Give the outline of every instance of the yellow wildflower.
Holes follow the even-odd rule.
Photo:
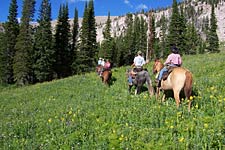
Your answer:
[[[198,108],[198,104],[197,105],[196,103],[195,108]]]
[[[179,142],[183,142],[184,140],[184,138],[182,136],[179,140]]]
[[[72,113],[71,109],[68,113],[70,116]]]
[[[50,119],[49,117],[48,122],[51,123],[52,121],[51,117]]]
[[[114,128],[113,131],[114,134],[116,132]]]
[[[206,122],[204,125],[204,128],[208,128],[208,124]]]

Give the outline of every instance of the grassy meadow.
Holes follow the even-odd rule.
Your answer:
[[[94,72],[83,75],[75,76],[60,80],[53,81],[20,88],[14,87],[0,87],[0,116],[1,120],[0,137],[0,149],[31,149],[52,150],[59,149],[66,150],[72,149],[76,150],[111,149],[122,149],[131,150],[142,149],[155,150],[175,149],[179,150],[186,149],[194,150],[201,149],[225,149],[225,51],[217,54],[210,54],[187,56],[183,56],[183,66],[187,68],[193,73],[194,81],[193,94],[191,98],[193,100],[191,112],[189,114],[187,108],[188,100],[183,100],[181,107],[177,110],[174,98],[169,98],[164,102],[157,101],[155,97],[150,98],[147,91],[143,91],[140,95],[136,96],[128,93],[127,86],[127,81],[125,74],[127,67],[113,68],[113,84],[109,87],[102,84],[100,79]],[[151,72],[153,61],[147,67],[150,73]],[[151,74],[152,81],[154,81],[154,76]]]

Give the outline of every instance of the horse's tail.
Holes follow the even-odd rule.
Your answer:
[[[185,96],[189,99],[191,95],[192,91],[192,86],[193,80],[191,72],[187,71],[185,74],[186,77],[185,82],[184,88]]]
[[[186,78],[185,80],[184,91],[186,98],[189,99],[192,93],[192,89],[193,79],[191,72],[187,71],[185,74]],[[188,109],[190,113],[191,104],[191,100],[189,100],[189,104]]]

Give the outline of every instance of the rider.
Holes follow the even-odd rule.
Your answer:
[[[102,58],[100,57],[98,61],[98,65],[101,65],[102,63]]]
[[[101,65],[104,66],[105,65],[105,61],[102,57]]]
[[[139,51],[138,50],[137,55],[134,59],[133,62],[134,63],[130,66],[134,67],[133,71],[131,70],[130,74],[128,76],[128,81],[131,86],[132,84],[132,76],[133,76],[138,72],[142,71],[143,69],[143,65],[145,65],[147,63],[144,59],[142,55],[142,53],[143,52]]]
[[[139,72],[143,70],[143,65],[146,64],[146,63],[142,55],[142,53],[143,52],[139,51],[138,50],[137,55],[134,59],[132,66],[133,67],[134,67],[133,71],[134,69],[134,72]]]
[[[163,69],[161,69],[159,75],[157,79],[158,85],[159,88],[161,85],[161,81],[163,74],[163,73],[168,71],[168,66],[176,67],[180,67],[182,65],[182,61],[181,56],[179,53],[178,49],[174,46],[173,48],[172,46],[171,52],[170,56],[169,54],[164,64],[165,65]]]
[[[110,70],[111,66],[111,64],[108,58],[104,64],[103,69],[101,71],[100,76],[102,76],[102,73],[106,70]]]

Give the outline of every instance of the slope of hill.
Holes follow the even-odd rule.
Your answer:
[[[203,3],[199,2],[192,1],[192,2],[185,4],[184,3],[184,7],[190,7],[194,9],[195,10],[196,22],[195,21],[196,27],[197,27],[200,34],[204,35],[202,32],[201,27],[205,18],[207,17],[210,18],[211,10],[211,6],[208,4]],[[225,41],[225,23],[224,25],[225,19],[225,1],[221,1],[217,6],[215,10],[215,14],[216,14],[218,28],[217,31],[218,36],[220,41]],[[112,23],[111,21],[112,32],[112,36],[114,36],[114,34],[119,35],[123,32],[126,27],[125,26],[125,22],[126,16],[121,16],[117,17],[113,16],[112,18],[111,16]],[[102,31],[105,26],[104,22],[104,20],[105,22],[107,17],[101,17],[97,16],[96,18],[97,28],[97,41],[100,42],[103,40],[103,36]],[[172,12],[170,7],[169,9],[158,11],[157,11],[154,13],[156,21],[157,23],[161,18],[163,14],[164,14],[166,18],[169,18],[170,17]],[[156,33],[157,37],[159,37],[161,28],[157,27],[156,29]],[[147,18],[145,14],[138,14],[139,16],[143,16],[144,19],[147,20]],[[197,11],[199,10],[203,11],[200,13]]]
[[[196,23],[195,23],[199,33],[200,34],[204,36],[203,32],[201,29],[201,27],[206,17],[210,18],[211,11],[211,7],[209,4],[198,2],[193,1],[188,3],[183,4],[187,9],[188,7],[194,10]],[[217,17],[217,23],[218,27],[217,32],[219,39],[220,43],[225,41],[225,23],[224,25],[225,19],[225,1],[221,1],[217,6],[215,9],[216,19]],[[126,21],[126,16],[111,16],[111,34],[112,36],[116,35],[117,36],[121,35],[125,30],[126,28],[125,19]],[[103,39],[103,30],[105,26],[105,23],[107,19],[107,16],[96,16],[96,22],[97,38],[97,42],[101,42]],[[154,13],[156,23],[157,22],[161,19],[163,13],[167,19],[170,17],[172,12],[171,8],[170,8],[163,10],[159,10]],[[156,27],[156,36],[159,37],[161,31],[160,27]],[[52,23],[53,29],[55,28],[57,21],[58,20],[53,20]],[[138,14],[138,15],[143,17],[147,22],[147,18],[148,19],[145,14]],[[82,18],[79,18],[79,25],[81,28],[82,22]],[[73,19],[70,19],[70,23],[72,26],[73,22]],[[201,9],[201,13],[197,12]]]
[[[150,98],[146,90],[137,96],[128,93],[127,88],[127,83],[125,75],[126,67],[116,68],[113,69],[113,76],[115,80],[111,87],[107,87],[102,84],[98,76],[94,73],[90,73],[83,75],[75,76],[60,80],[19,88],[9,88],[1,89],[0,94],[0,105],[1,109],[0,114],[1,119],[0,138],[0,149],[225,149],[225,128],[224,124],[225,116],[225,82],[224,77],[225,53],[223,52],[216,54],[209,54],[189,56],[183,56],[184,67],[188,68],[193,74],[194,78],[193,97],[193,103],[190,115],[187,111],[187,100],[183,100],[181,108],[177,109],[174,99],[170,98],[164,102],[160,102],[154,97]],[[151,70],[153,61],[146,67]],[[152,81],[154,76],[151,73]]]
[[[211,11],[211,7],[209,4],[193,1],[183,4],[186,8],[190,8],[194,10],[195,18],[196,22],[195,22],[197,29],[198,27],[199,34],[204,35],[201,29],[201,25],[203,24],[204,20],[206,17],[210,18]],[[215,9],[216,19],[217,17],[217,23],[218,27],[217,32],[219,39],[220,43],[225,41],[225,13],[225,1],[221,1],[217,6]],[[117,36],[118,36],[123,33],[126,28],[126,26],[125,22],[126,16],[111,16],[110,19],[111,17],[112,36],[116,35]],[[103,39],[103,34],[102,32],[105,26],[105,23],[107,19],[107,16],[96,16],[96,20],[97,38],[97,42],[101,42]],[[169,9],[163,10],[157,10],[154,15],[155,15],[155,21],[158,22],[161,18],[163,14],[168,18],[170,17],[172,12],[170,7]],[[161,31],[160,27],[156,27],[156,36],[159,37]],[[57,20],[53,20],[52,23],[53,30],[54,30],[57,23]],[[143,16],[143,17],[147,22],[147,18],[145,14],[138,14],[139,16]],[[79,18],[79,25],[81,28],[82,19],[83,18]],[[73,24],[73,20],[71,17],[70,22],[71,26]],[[0,23],[0,32],[3,31],[3,30]],[[37,23],[33,23],[34,26],[37,26]],[[201,13],[199,13],[199,10],[201,10]]]
[[[185,6],[183,7],[189,8],[194,10],[195,17],[196,23],[195,23],[198,30],[200,34],[203,34],[201,29],[201,25],[202,25],[205,18],[208,17],[210,18],[211,11],[211,7],[209,4],[198,2],[193,1],[188,3],[182,4]],[[225,19],[225,1],[221,1],[217,6],[215,9],[215,13],[216,15],[218,28],[217,31],[218,36],[220,41],[225,41],[225,23],[224,25]],[[126,16],[121,16],[116,18],[114,17],[113,16],[111,24],[112,30],[112,37],[115,33],[117,36],[119,35],[123,32],[126,27],[125,26],[125,22]],[[154,14],[155,16],[155,21],[158,22],[161,18],[163,14],[164,14],[166,18],[169,18],[170,17],[172,12],[171,8],[169,8],[165,10],[159,10]],[[96,20],[98,26],[97,27],[97,41],[99,42],[103,40],[103,38],[102,31],[105,25],[103,23],[102,25],[103,21],[100,25]],[[156,29],[156,34],[158,38],[160,34],[160,29],[158,26]],[[139,14],[139,16],[143,16],[144,19],[147,20],[147,17],[143,14]],[[198,10],[201,10],[201,13],[199,13],[200,11]]]

